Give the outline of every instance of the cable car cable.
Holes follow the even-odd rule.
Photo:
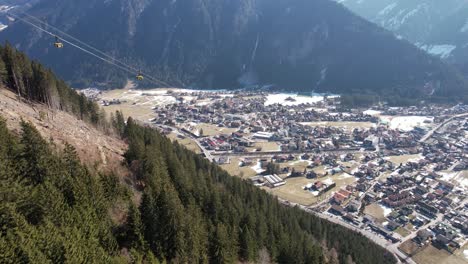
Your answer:
[[[134,74],[133,67],[127,66],[129,65],[124,64],[126,67],[123,66],[118,64],[111,60],[102,57],[78,45],[63,38],[60,38],[62,41],[82,51],[114,66],[131,74]],[[17,15],[12,13],[8,13],[8,14],[21,21],[45,33],[51,35],[49,36],[57,37],[57,35],[41,27],[36,25],[30,21],[27,20],[22,18]],[[159,85],[162,85],[167,87],[171,87],[171,85],[152,77],[148,75],[144,75],[148,78],[147,79]],[[105,55],[108,56],[109,58],[109,55]]]
[[[58,32],[62,35],[67,37],[81,44],[82,45],[87,47],[104,56],[108,57],[108,58],[124,65],[129,68],[134,70],[137,71],[137,69],[121,61],[102,51],[82,41],[63,31],[34,16],[30,15],[23,11],[21,13],[42,24],[47,27],[49,27]]]
[[[84,46],[85,46],[106,57],[111,60],[115,61],[136,72],[138,71],[141,75],[143,75],[148,79],[160,84],[165,83],[165,82],[153,77],[150,75],[132,66],[127,64],[108,54],[82,41],[63,31],[52,25],[51,25],[44,21],[23,11],[21,13],[25,15],[47,27],[49,27],[60,33],[60,34],[65,36],[79,43]],[[172,85],[164,84],[168,87]]]

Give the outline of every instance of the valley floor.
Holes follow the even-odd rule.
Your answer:
[[[468,188],[466,149],[463,142],[468,142],[467,106],[447,108],[436,106],[421,108],[394,108],[384,107],[370,110],[356,109],[345,113],[337,111],[339,100],[283,94],[220,92],[210,92],[176,89],[136,90],[128,89],[100,92],[93,98],[101,103],[107,111],[122,110],[125,115],[133,117],[151,126],[157,127],[171,139],[217,163],[232,175],[250,180],[288,205],[296,205],[323,218],[361,233],[407,262],[422,264],[426,263],[425,255],[432,255],[442,263],[446,260],[468,262],[466,251],[466,237],[456,226],[456,217],[449,217],[441,208],[443,200],[450,201],[453,214],[459,216],[465,211],[466,197],[462,195]],[[432,250],[431,240],[424,241],[429,254],[404,253],[404,243],[414,240],[419,231],[429,229],[434,238],[443,231],[438,230],[438,225],[448,225],[455,234],[450,240],[462,247],[451,254],[444,250]],[[430,216],[423,214],[419,200],[437,210],[437,214]],[[265,173],[270,163],[276,166],[273,173]],[[273,183],[267,174],[274,174],[279,177]],[[403,198],[387,198],[401,193],[408,195]],[[424,194],[417,194],[422,186]],[[451,146],[449,153],[444,144]]]

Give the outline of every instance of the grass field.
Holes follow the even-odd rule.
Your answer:
[[[468,260],[463,257],[463,253],[460,254],[460,250],[454,254],[451,254],[445,250],[436,248],[430,245],[423,250],[419,252],[414,256],[413,255],[413,260],[420,264],[467,264]]]
[[[403,237],[405,237],[411,234],[411,232],[407,230],[407,229],[403,227],[400,227],[395,230],[395,232],[399,234]]]
[[[135,119],[143,122],[147,122],[150,119],[154,118],[154,112],[151,108],[153,107],[147,107],[138,105],[134,105],[130,103],[124,103],[117,105],[113,105],[102,107],[109,116],[111,113],[115,113],[118,110],[122,112],[125,118],[130,117],[130,116]]]
[[[420,251],[420,246],[411,240],[407,240],[399,246],[399,249],[404,253],[409,256],[413,256],[419,249]]]
[[[397,165],[401,164],[402,163],[404,164],[412,160],[418,160],[424,157],[421,156],[423,155],[417,154],[413,155],[409,155],[393,156],[389,156],[385,158],[387,159],[393,163]]]
[[[237,176],[242,178],[247,179],[256,175],[256,173],[252,168],[248,167],[239,167],[240,158],[236,157],[232,157],[231,159],[231,163],[222,165],[220,166],[226,171],[233,176]]]
[[[122,104],[112,105],[103,107],[104,110],[109,113],[115,112],[117,110],[121,110],[126,118],[130,116],[138,120],[145,122],[154,117],[154,111],[152,110],[153,106],[176,102],[176,99],[172,96],[165,95],[165,91],[161,90],[157,90],[145,91],[146,92],[158,92],[153,96],[147,96],[143,95],[143,91],[132,90],[127,88],[123,89],[118,89],[106,91],[103,91],[101,98],[103,100],[113,101],[111,100],[116,99],[121,100]]]
[[[378,223],[383,223],[385,220],[384,211],[378,204],[374,203],[373,203],[365,207],[364,213],[369,215],[373,217]]]
[[[280,151],[280,146],[278,143],[274,142],[256,142],[253,147],[247,148],[247,151],[251,152],[256,150],[257,148],[261,148],[261,151]]]
[[[335,192],[356,181],[356,178],[343,174],[336,174],[336,175],[324,177],[316,179],[308,179],[304,177],[288,178],[286,181],[286,185],[273,189],[265,188],[267,191],[283,199],[285,199],[291,202],[296,203],[307,206],[312,205],[324,199],[329,199],[332,193]],[[315,197],[310,191],[304,190],[304,186],[310,183],[313,183],[317,181],[324,181],[328,179],[331,179],[337,186],[319,197]]]
[[[170,141],[178,141],[178,143],[184,146],[188,149],[195,152],[195,153],[200,154],[201,152],[201,150],[196,142],[189,138],[185,138],[183,139],[178,137],[177,134],[173,133],[171,133],[166,136],[172,140]]]
[[[203,131],[203,136],[215,136],[223,134],[230,134],[238,130],[234,128],[219,127],[215,125],[202,123],[203,124],[199,124],[196,126],[194,131],[199,131],[197,130],[202,129]]]
[[[280,167],[280,168],[284,168],[288,167],[292,169],[290,170],[294,169],[297,171],[303,172],[307,167],[310,164],[306,161],[298,160],[294,161],[287,162],[281,163],[279,163]]]
[[[286,185],[277,188],[271,189],[267,187],[264,187],[268,192],[281,198],[289,201],[293,203],[296,203],[304,205],[311,205],[316,203],[320,200],[318,198],[313,196],[311,192],[303,189],[304,186],[310,183],[314,183],[314,180],[307,179],[304,177],[293,178],[287,179]]]

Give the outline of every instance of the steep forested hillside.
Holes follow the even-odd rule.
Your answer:
[[[467,93],[466,84],[455,70],[448,68],[439,60],[429,56],[407,42],[353,14],[337,3],[327,0],[305,0],[287,1],[253,0],[229,1],[222,0],[204,1],[192,0],[186,1],[156,0],[106,1],[41,0],[30,12],[80,39],[178,86],[190,86],[202,88],[235,88],[257,84],[272,84],[280,89],[305,92],[368,93],[388,94],[416,98],[430,95],[447,97]],[[16,46],[51,66],[62,76],[79,86],[103,84],[122,85],[128,75],[106,65],[71,48],[58,51],[51,48],[52,38],[19,23],[0,34],[0,38],[10,40]]]
[[[228,263],[240,261],[257,261],[263,263],[395,263],[393,256],[361,235],[315,217],[297,208],[285,207],[265,192],[238,178],[232,177],[215,165],[169,140],[151,128],[138,125],[130,117],[126,123],[121,113],[117,113],[111,122],[116,132],[129,146],[125,154],[125,164],[131,172],[130,176],[114,172],[102,173],[82,165],[71,144],[59,149],[52,138],[45,140],[33,125],[22,121],[20,134],[13,134],[8,130],[4,119],[0,118],[0,217],[0,258],[3,263],[59,263],[70,262],[93,263]],[[73,109],[76,93],[66,86],[56,86],[59,81],[37,63],[30,63],[26,57],[7,46],[1,52],[3,58],[15,58],[6,61],[6,71],[2,71],[2,82],[19,94],[18,104],[46,103],[51,107],[67,109],[93,123],[92,115],[81,115],[87,107]],[[34,70],[32,76],[19,78],[15,65],[22,69],[29,64]],[[93,104],[83,99],[84,105]]]
[[[287,263],[354,263],[394,263],[392,256],[360,235],[312,216],[298,209],[283,207],[271,196],[242,180],[232,177],[213,164],[179,146],[175,145],[152,129],[138,126],[129,118],[128,125],[118,122],[124,136],[131,144],[125,158],[135,174],[135,180],[143,193],[141,204],[137,207],[131,200],[132,192],[118,181],[116,175],[96,175],[80,165],[73,148],[69,146],[59,153],[43,139],[34,127],[23,122],[21,138],[14,137],[7,131],[4,121],[0,120],[0,193],[3,198],[0,204],[0,257],[8,262],[15,263],[19,261],[44,263],[50,261],[60,263],[69,260],[91,263],[121,262],[148,263],[157,263],[157,259],[178,263],[232,263],[241,260]],[[115,207],[121,208],[126,220],[118,224],[109,217],[109,209]]]

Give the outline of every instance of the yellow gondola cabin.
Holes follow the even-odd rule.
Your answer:
[[[63,44],[59,39],[56,35],[54,45],[56,48],[63,48],[64,45]]]

